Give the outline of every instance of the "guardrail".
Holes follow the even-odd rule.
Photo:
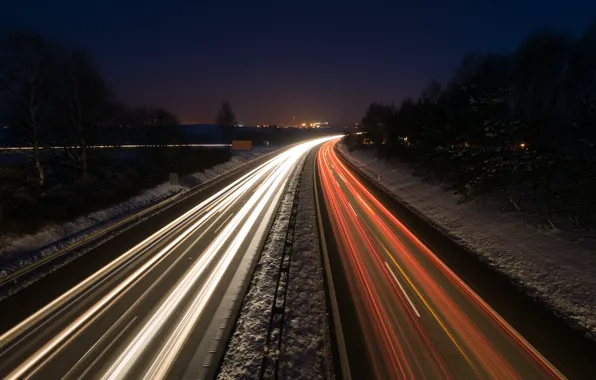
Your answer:
[[[318,157],[315,157],[313,175],[313,187],[317,221],[317,228],[319,235],[321,254],[324,267],[324,278],[327,288],[328,303],[331,310],[331,323],[332,335],[335,338],[333,343],[335,347],[335,352],[338,356],[339,369],[340,375],[342,380],[352,380],[348,358],[339,309],[330,263],[321,211],[321,206],[318,195],[317,166]]]

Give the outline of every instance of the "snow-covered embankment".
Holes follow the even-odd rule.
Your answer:
[[[179,185],[172,185],[166,182],[155,187],[144,191],[140,194],[116,205],[93,212],[64,223],[48,225],[38,232],[26,235],[0,235],[0,279],[20,268],[28,265],[34,261],[76,242],[103,228],[111,222],[138,212],[167,199],[180,192],[214,179],[251,161],[279,148],[277,147],[267,147],[245,152],[239,152],[233,155],[230,160],[203,171],[194,173],[184,177]]]
[[[458,204],[458,196],[447,191],[442,186],[434,186],[413,175],[408,166],[397,161],[387,161],[377,158],[373,151],[357,150],[349,154],[346,147],[340,143],[339,147],[345,157],[370,178],[437,227],[477,254],[484,260],[522,285],[526,292],[542,301],[557,313],[565,317],[570,323],[584,328],[591,332],[592,339],[596,338],[596,258],[594,247],[584,242],[573,242],[565,239],[562,232],[550,232],[538,229],[509,213],[501,212],[474,202]]]

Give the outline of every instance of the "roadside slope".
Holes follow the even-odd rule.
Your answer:
[[[0,331],[5,331],[33,313],[84,279],[116,258],[122,253],[130,249],[150,235],[184,213],[190,208],[203,201],[263,162],[267,157],[262,156],[241,167],[247,170],[231,172],[225,176],[219,177],[199,192],[173,204],[159,213],[154,214],[147,218],[141,218],[138,222],[118,233],[90,246],[85,246],[68,253],[66,258],[52,268],[41,273],[35,273],[35,278],[29,279],[28,275],[26,281],[19,280],[10,283],[11,287],[4,290],[0,296],[7,298],[0,299],[0,308],[12,311],[8,313],[0,313]]]
[[[358,150],[349,154],[343,144],[338,146],[343,155],[366,176],[457,241],[477,254],[480,258],[508,276],[529,294],[547,305],[557,314],[568,320],[571,325],[587,330],[592,339],[596,339],[596,256],[588,245],[582,242],[572,242],[564,240],[554,232],[543,231],[516,219],[514,215],[496,212],[476,203],[458,204],[458,197],[445,191],[439,186],[433,186],[416,177],[403,165],[397,162],[379,160],[373,153]]]
[[[234,155],[229,160],[206,170],[185,176],[177,186],[165,182],[125,201],[104,209],[96,211],[67,222],[49,225],[34,234],[0,236],[0,280],[17,270],[51,254],[57,251],[84,240],[89,236],[99,232],[106,227],[128,216],[145,210],[193,188],[213,180],[242,166],[268,153],[275,151],[275,149],[259,149]]]
[[[453,271],[506,321],[558,369],[570,378],[595,378],[596,368],[593,364],[593,359],[596,355],[596,343],[586,335],[586,329],[571,326],[566,319],[553,312],[552,308],[533,294],[529,294],[524,286],[490,262],[459,239],[451,234],[423,213],[424,207],[420,210],[407,203],[386,188],[378,185],[378,174],[374,172],[365,173],[360,162],[357,166],[344,158],[356,176],[367,184],[367,188],[380,200],[445,264]],[[377,161],[375,156],[371,156],[372,161]],[[392,167],[386,175],[390,175]]]

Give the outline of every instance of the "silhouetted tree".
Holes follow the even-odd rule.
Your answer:
[[[571,48],[571,41],[568,35],[553,32],[548,29],[531,34],[515,53],[515,80],[517,99],[516,107],[525,125],[527,139],[531,139],[536,148],[553,150],[562,148],[561,144],[565,138],[564,133],[566,128],[560,128],[563,121],[561,108],[564,104],[563,100],[565,80]]]
[[[39,186],[44,186],[46,179],[45,171],[41,156],[41,150],[44,144],[44,131],[48,126],[55,110],[53,94],[55,87],[56,62],[60,53],[57,47],[48,42],[40,35],[34,32],[23,30],[14,30],[7,33],[0,42],[0,89],[4,96],[4,119],[14,129],[22,144],[32,148],[32,157],[37,176],[37,182]]]
[[[233,126],[237,124],[236,118],[231,105],[228,101],[223,101],[219,112],[216,119],[216,124],[222,126]]]
[[[69,164],[79,169],[83,179],[87,179],[89,158],[88,151],[92,135],[97,127],[105,127],[113,121],[112,112],[111,91],[86,53],[78,49],[69,53],[65,58],[61,83],[62,97],[58,106],[59,114],[64,118],[58,121],[58,128],[64,128],[62,135],[62,142]]]
[[[441,94],[442,90],[441,84],[437,81],[433,79],[425,88],[422,92],[420,98],[420,99],[424,101],[424,100],[428,101],[432,103],[436,103],[438,101]]]
[[[164,145],[184,142],[184,134],[175,116],[167,110],[157,107],[134,109],[114,101],[109,88],[92,61],[84,51],[54,44],[34,32],[17,30],[0,35],[0,124],[4,135],[9,134],[11,141],[32,148],[25,151],[32,159],[36,185],[28,180],[29,169],[18,164],[0,168],[0,209],[10,223],[2,226],[19,229],[39,226],[41,221],[65,220],[124,200],[146,187],[161,183],[169,171],[186,173],[221,162],[229,156],[229,152],[216,152],[167,147],[149,148],[115,159],[114,152],[106,149],[89,149],[97,143],[115,145],[130,142]]]
[[[232,107],[229,101],[223,101],[215,121],[217,125],[221,128],[224,139],[224,143],[228,143],[229,141],[230,128],[237,124],[236,118]]]
[[[387,138],[386,148],[379,143],[379,153],[394,155],[411,162],[415,168],[430,172],[459,191],[464,201],[478,197],[493,196],[506,200],[514,209],[531,211],[542,216],[552,226],[556,218],[566,217],[576,226],[596,226],[596,147],[596,22],[574,42],[566,33],[543,30],[531,34],[512,55],[483,54],[470,54],[463,59],[443,90],[435,80],[429,83],[417,101],[405,99],[398,108],[372,102],[362,120],[369,138],[378,143]]]
[[[368,133],[372,141],[376,143],[381,143],[387,137],[394,108],[393,105],[387,105],[380,103],[372,103],[366,113],[362,120],[362,124],[364,128]]]

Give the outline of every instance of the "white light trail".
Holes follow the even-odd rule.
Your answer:
[[[134,365],[162,330],[169,326],[167,322],[176,314],[177,309],[193,290],[205,270],[215,258],[219,259],[214,270],[210,274],[200,290],[190,302],[184,313],[177,322],[173,330],[169,331],[167,341],[160,345],[161,349],[144,375],[144,379],[161,379],[166,377],[169,370],[226,271],[257,220],[261,217],[272,196],[284,184],[292,170],[305,153],[321,141],[317,140],[297,146],[281,154],[279,166],[273,170],[246,203],[179,282],[159,308],[101,378],[103,379],[120,379],[128,377]],[[222,255],[217,255],[231,238],[233,238],[228,248]],[[240,231],[235,230],[241,225]]]
[[[166,147],[170,148],[175,147],[198,147],[211,148],[230,147],[232,144],[168,144],[162,145],[140,144],[124,144],[120,145],[91,145],[86,148],[93,149],[106,149],[115,148],[113,149],[124,148],[130,149],[139,148],[147,148]],[[11,147],[3,146],[5,147],[0,147],[0,151],[25,151],[34,150],[34,147],[28,146],[15,147]],[[80,146],[72,145],[74,146],[55,146],[39,147],[38,150],[46,150],[75,149],[80,149]]]
[[[132,274],[113,289],[97,303],[89,309],[38,351],[7,377],[8,379],[20,377],[32,369],[79,328],[83,326],[97,314],[102,312],[105,306],[115,299],[130,285],[137,280],[161,260],[176,246],[185,238],[202,225],[214,214],[220,209],[228,207],[232,203],[254,184],[262,174],[277,164],[279,158],[275,157],[212,196],[136,246],[76,286],[42,309],[0,337],[0,341],[7,344],[22,332],[34,325],[46,316],[74,298],[95,282],[112,271],[136,253],[162,239],[164,235],[174,231],[179,224],[185,222],[188,217],[192,217],[199,210],[206,211],[203,217],[182,232],[171,242]]]
[[[171,292],[164,304],[178,305],[207,267],[244,218],[249,217],[209,277],[203,288],[192,301],[183,318],[176,326],[176,341],[169,340],[168,344],[179,350],[185,339],[181,338],[191,329],[228,266],[273,192],[283,184],[298,159],[316,145],[330,138],[323,138],[303,143],[282,153],[256,168],[190,210],[140,243],[94,274],[0,337],[0,348],[4,353],[11,349],[15,340],[25,339],[21,335],[34,328],[40,328],[45,323],[41,321],[86,295],[114,271],[147,249],[153,248],[160,242],[171,236],[177,235],[164,247],[159,250],[140,267],[116,286],[100,300],[83,313],[12,372],[6,379],[16,379],[29,374],[41,366],[74,335],[86,327],[89,322],[105,311],[107,307],[160,262],[192,233],[207,222],[212,217],[230,206],[269,172],[269,176],[218,236],[192,268]],[[116,379],[131,368],[133,359],[147,346],[134,344],[137,340],[145,342],[155,336],[155,331],[159,330],[171,315],[172,310],[164,310],[156,312],[143,328],[144,335],[137,336],[105,375]],[[167,370],[176,356],[159,354],[153,367],[158,375]]]
[[[15,340],[18,335],[40,322],[40,320],[57,310],[83,292],[100,279],[123,264],[128,260],[145,249],[155,245],[181,226],[190,221],[200,213],[215,208],[219,211],[224,210],[226,205],[231,202],[224,202],[227,200],[234,200],[238,197],[229,198],[229,194],[238,195],[232,191],[238,188],[244,184],[254,176],[257,172],[271,163],[272,160],[258,167],[191,209],[113,261],[109,264],[92,275],[22,322],[7,332],[0,336],[0,356],[6,352],[6,347]]]

